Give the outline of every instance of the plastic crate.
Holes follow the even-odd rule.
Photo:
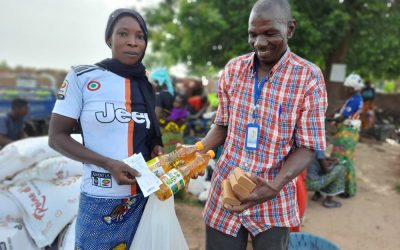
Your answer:
[[[307,233],[303,232],[293,232],[295,233],[290,233],[289,245],[288,249],[291,250],[340,250],[340,248],[336,245],[328,240],[322,237]]]

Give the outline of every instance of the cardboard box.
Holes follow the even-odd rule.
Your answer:
[[[236,167],[234,170],[233,174],[234,174],[238,183],[243,187],[248,190],[249,193],[253,191],[256,186],[256,184],[248,177],[247,176],[239,167]]]
[[[229,183],[228,179],[224,179],[222,183],[222,200],[224,204],[228,204],[234,206],[240,205],[241,203],[235,196],[232,190],[231,184]]]
[[[232,173],[228,178],[231,185],[233,191],[238,195],[239,195],[239,198],[243,198],[241,199],[248,197],[249,193],[250,194],[249,190],[248,190],[244,187],[239,184],[234,173]]]

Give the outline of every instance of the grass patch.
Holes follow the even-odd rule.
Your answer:
[[[183,204],[187,204],[192,206],[203,207],[204,207],[204,203],[203,203],[195,196],[189,193],[184,189],[183,189],[176,193],[175,196],[175,202]]]
[[[398,184],[395,186],[395,190],[399,193],[400,193],[400,184]]]

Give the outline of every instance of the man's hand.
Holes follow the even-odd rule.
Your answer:
[[[245,210],[255,205],[263,203],[268,200],[272,199],[278,195],[279,191],[275,188],[273,187],[271,183],[268,182],[264,179],[257,176],[253,174],[254,175],[248,175],[248,176],[256,185],[255,189],[253,190],[247,198],[243,199],[237,198],[240,200],[241,204],[237,206],[231,206],[227,204],[224,205],[225,208],[230,211],[234,213],[240,213]],[[236,197],[241,197],[236,193],[235,193]]]
[[[192,177],[190,178],[192,179],[196,179],[200,176],[204,176],[205,172],[206,171],[202,171],[202,172],[196,174]]]
[[[116,160],[112,160],[109,165],[107,169],[108,169],[119,185],[131,185],[136,183],[136,181],[135,177],[141,176],[140,175],[140,173],[123,162],[121,161]]]
[[[151,153],[151,158],[158,157],[156,156],[163,155],[165,153],[162,146],[158,145],[156,145],[153,149]]]
[[[331,157],[327,158],[329,165],[335,165],[340,161],[336,158]]]

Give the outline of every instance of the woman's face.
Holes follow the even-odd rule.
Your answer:
[[[345,86],[345,91],[348,96],[350,96],[354,95],[357,91],[352,87]]]
[[[146,48],[146,44],[145,35],[136,19],[130,16],[122,17],[115,23],[112,34],[109,40],[111,46],[112,54],[112,58],[117,60],[124,64],[128,65],[137,63],[143,56]]]
[[[181,97],[177,96],[176,96],[174,101],[173,103],[173,107],[178,108],[184,107],[183,106],[183,101]]]

